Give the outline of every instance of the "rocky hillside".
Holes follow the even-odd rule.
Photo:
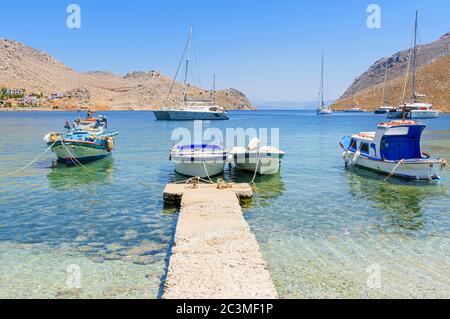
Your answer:
[[[387,61],[388,73],[388,80],[393,80],[400,76],[406,74],[412,50],[408,49],[396,53],[390,57],[385,57],[377,61],[365,72],[361,76],[357,77],[349,88],[345,92],[342,97],[343,99],[351,97],[353,91],[357,93],[370,87],[384,82],[385,72],[385,66]],[[417,64],[418,68],[426,65],[449,54],[450,48],[450,32],[449,32],[436,41],[429,44],[417,46]]]
[[[417,85],[416,92],[427,95],[426,101],[432,103],[435,109],[445,112],[450,112],[450,55],[447,55],[419,68],[417,74]],[[355,105],[367,110],[374,110],[382,105],[382,92],[384,83],[380,83],[364,89],[355,94],[354,102],[351,97],[342,98],[331,106],[335,109],[347,109]],[[387,82],[387,103],[390,105],[400,105],[403,94],[405,82],[405,75],[403,75],[391,80]],[[411,76],[407,83],[406,94],[406,100],[411,96]]]
[[[157,109],[164,105],[179,104],[182,96],[182,85],[176,81],[173,92],[168,99],[168,94],[173,80],[157,71],[131,73],[123,76],[107,72],[96,72],[81,73],[74,71],[53,57],[46,53],[14,41],[0,39],[0,87],[24,89],[28,92],[41,92],[47,95],[58,92],[65,93],[66,98],[56,103],[65,108],[73,108],[77,103],[97,109],[111,109],[120,110],[125,109],[146,110]],[[227,109],[253,109],[252,105],[244,94],[235,89],[217,90],[216,97],[217,104]],[[210,91],[191,86],[188,93],[197,97],[209,97]]]

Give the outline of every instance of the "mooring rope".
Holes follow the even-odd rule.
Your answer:
[[[45,154],[51,150],[51,148],[55,145],[56,141],[51,145],[42,153],[30,162],[23,167],[17,170],[6,174],[0,175],[0,178],[14,175],[23,171],[32,165],[45,155]]]
[[[61,140],[62,145],[64,146],[71,157],[75,166],[80,167],[86,170],[91,173],[101,176],[106,176],[107,174],[108,173],[101,172],[97,172],[88,168],[88,167],[84,165],[78,160],[77,160],[73,154],[66,145]],[[133,181],[128,179],[117,177],[116,175],[115,179],[121,180],[127,182]],[[141,182],[133,182],[142,186],[148,187],[150,186]]]
[[[97,172],[90,169],[84,165],[77,159],[76,158],[63,141],[61,141],[61,143],[65,148],[71,157],[71,159],[77,167],[78,165],[91,173],[104,176],[105,174],[106,173]]]
[[[207,175],[208,179],[211,184],[215,184],[214,183],[211,178],[207,169],[206,162],[203,160],[202,159],[203,166]]]
[[[404,164],[404,160],[402,160],[404,159],[400,160],[398,164],[394,167],[390,174],[384,179],[385,183],[390,177],[392,177],[394,173],[401,164]]]
[[[257,162],[254,174],[252,179],[250,183],[251,184],[255,184],[255,181],[259,167],[260,159],[260,152],[258,149],[257,158]]]

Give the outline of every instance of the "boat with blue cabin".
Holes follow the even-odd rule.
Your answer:
[[[185,145],[174,145],[170,151],[170,160],[174,163],[176,172],[185,176],[198,177],[204,178],[222,174],[228,159],[228,153],[222,146],[213,144],[189,144]]]
[[[88,112],[88,116],[83,119],[78,118],[71,126],[67,121],[65,127],[65,132],[50,132],[43,139],[51,149],[57,156],[59,160],[69,164],[77,164],[91,161],[103,158],[109,156],[114,148],[114,137],[119,133],[111,133],[107,132],[108,124],[107,117],[99,115],[96,119],[91,112]]]
[[[399,120],[385,123],[380,123],[376,132],[364,132],[345,137],[341,140],[340,144],[344,151],[343,157],[346,167],[352,167],[354,166],[393,176],[419,180],[434,180],[439,179],[439,172],[442,171],[446,164],[445,160],[437,158],[431,158],[431,156],[422,152],[421,145],[421,137],[426,125],[418,122],[407,120]]]

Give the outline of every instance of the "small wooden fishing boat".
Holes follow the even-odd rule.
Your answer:
[[[362,168],[379,172],[390,176],[394,176],[420,180],[432,180],[439,179],[438,173],[445,167],[446,163],[444,159],[435,159],[428,155],[423,153],[421,149],[421,137],[426,125],[415,121],[399,120],[385,123],[379,123],[377,132],[365,132],[356,134],[350,137],[345,137],[341,140],[340,144],[344,151],[343,157],[346,167],[356,166]]]
[[[96,118],[92,117],[91,113],[84,119],[78,118],[71,126],[67,121],[65,127],[65,133],[53,132],[48,133],[43,139],[51,149],[57,156],[59,160],[63,161],[68,164],[78,164],[103,158],[110,155],[114,147],[114,137],[119,133],[107,133],[107,118],[101,115]]]
[[[230,154],[232,157],[234,163],[238,169],[250,171],[263,175],[272,175],[278,173],[280,167],[280,163],[285,154],[285,153],[277,148],[269,146],[260,146],[260,140],[256,138],[249,143],[248,148],[240,147],[236,147],[231,150]]]
[[[228,153],[221,146],[212,144],[190,144],[186,145],[175,145],[170,151],[170,160],[175,164],[175,171],[183,175],[203,178],[218,175],[223,173],[228,156]]]

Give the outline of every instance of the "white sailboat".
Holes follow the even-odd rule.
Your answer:
[[[327,115],[332,114],[332,110],[329,107],[325,106],[324,99],[324,52],[322,51],[321,71],[320,94],[319,92],[320,98],[320,105],[317,110],[317,114],[320,115]]]
[[[414,26],[414,40],[412,52],[412,62],[413,70],[412,74],[411,95],[409,103],[406,103],[388,112],[388,118],[418,119],[436,118],[439,117],[439,112],[433,109],[433,105],[422,101],[427,96],[416,93],[416,66],[417,44],[417,34],[418,16],[418,12],[416,11],[415,21]],[[405,89],[406,91],[406,86],[407,80],[409,76],[409,69],[406,76]],[[404,95],[402,99],[403,101]]]
[[[377,114],[385,114],[387,113],[395,107],[391,106],[388,106],[386,97],[387,95],[387,80],[388,64],[388,60],[386,60],[385,63],[385,67],[384,84],[383,86],[381,106],[377,109],[376,109],[374,113]]]
[[[183,84],[183,98],[181,107],[177,106],[164,107],[160,110],[154,111],[154,114],[157,120],[171,120],[175,121],[190,120],[228,120],[229,117],[226,111],[222,107],[215,105],[215,99],[197,99],[188,97],[187,93],[188,83],[188,76],[192,42],[192,25],[189,31],[189,35],[186,50],[187,53],[184,79]],[[171,94],[175,83],[175,76],[169,95]],[[214,97],[215,95],[215,87],[214,89]],[[215,76],[214,78],[214,84],[215,82]]]

